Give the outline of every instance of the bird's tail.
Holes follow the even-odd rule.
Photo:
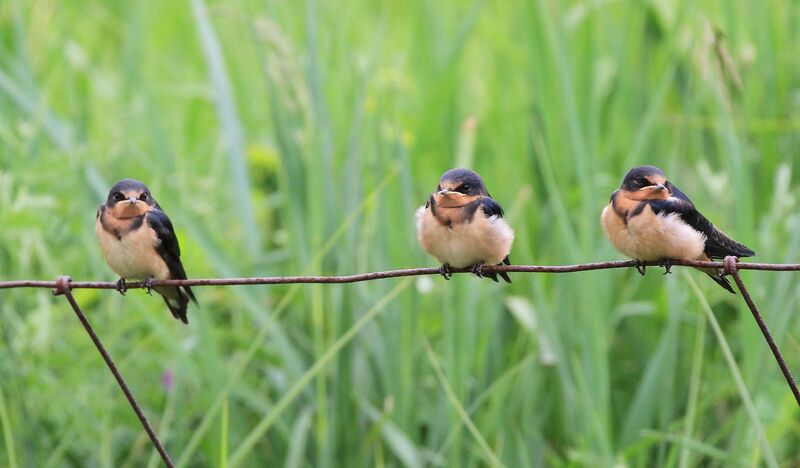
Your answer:
[[[498,275],[505,281],[508,283],[512,282],[509,277],[507,272],[501,272],[483,273],[482,275],[491,279],[496,282],[499,282],[497,278]],[[501,264],[509,265],[511,264],[508,256],[506,256]]]
[[[736,294],[731,284],[728,280],[723,274],[723,271],[719,269],[707,268],[698,268],[698,270],[702,271],[710,277],[718,284],[732,294]]]
[[[188,324],[187,311],[190,300],[196,304],[198,303],[190,287],[186,286],[182,286],[180,287],[174,287],[154,288],[164,299],[170,311],[175,318],[181,321],[185,324]]]

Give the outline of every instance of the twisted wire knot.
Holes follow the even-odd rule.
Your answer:
[[[735,256],[726,256],[723,261],[723,269],[726,275],[730,275],[734,276],[738,273],[738,269],[737,264],[739,259]]]
[[[56,296],[66,294],[70,292],[71,288],[70,284],[72,280],[70,276],[66,275],[61,275],[56,280],[55,287],[52,292]]]

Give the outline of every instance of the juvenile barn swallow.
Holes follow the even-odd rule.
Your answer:
[[[606,234],[617,250],[639,262],[662,260],[668,273],[670,259],[709,261],[731,255],[738,257],[749,257],[755,255],[752,250],[730,238],[718,229],[698,211],[688,197],[669,181],[661,170],[652,166],[642,166],[631,169],[626,175],[620,188],[612,194],[610,203],[602,210],[601,219]],[[701,269],[727,291],[735,294],[728,280],[724,277],[721,269]],[[644,275],[644,266],[636,266],[640,273]]]
[[[500,205],[491,198],[480,176],[469,169],[453,169],[444,173],[435,192],[430,195],[425,205],[419,208],[416,213],[418,238],[423,248],[442,263],[441,273],[447,280],[451,276],[450,267],[461,268],[472,267],[472,272],[480,277],[485,276],[497,282],[498,273],[506,282],[512,283],[506,272],[486,273],[482,271],[483,265],[511,264],[508,257],[515,234],[503,218],[504,213]]]
[[[180,259],[180,248],[171,222],[143,183],[133,179],[122,179],[110,189],[106,202],[98,208],[95,230],[106,261],[113,271],[121,276],[117,283],[117,290],[122,294],[126,293],[125,279],[144,280],[148,294],[153,288],[163,297],[170,311],[175,318],[187,323],[187,306],[190,300],[198,304],[189,286],[150,288],[151,280],[188,279]]]

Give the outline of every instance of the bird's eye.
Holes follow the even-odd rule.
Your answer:
[[[114,193],[113,197],[115,201],[122,201],[126,198],[125,197],[121,192],[118,192]]]
[[[148,196],[147,192],[142,192],[138,198],[142,201],[146,201],[148,197]]]
[[[471,188],[469,184],[463,184],[461,187],[461,192],[466,194],[470,189]]]

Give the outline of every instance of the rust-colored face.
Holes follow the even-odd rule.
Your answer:
[[[653,176],[645,179],[652,185],[648,185],[631,192],[626,191],[626,197],[635,200],[647,200],[666,199],[671,196],[668,186],[668,182],[665,178],[658,176]]]
[[[105,204],[108,213],[112,216],[119,219],[127,219],[141,216],[150,210],[156,203],[146,186],[140,182],[127,179],[117,183],[110,191]]]
[[[483,196],[488,195],[482,180],[478,174],[472,171],[465,169],[454,169],[445,173],[440,180],[436,190],[433,195],[437,207],[450,208],[455,208],[464,206]]]
[[[138,198],[140,194],[122,192],[125,199],[117,201],[109,211],[115,217],[121,219],[132,218],[140,216],[146,213],[151,207]]]
[[[643,166],[632,169],[626,176],[620,188],[621,195],[627,199],[639,201],[644,200],[651,200],[666,199],[672,196],[670,188],[670,184],[661,170],[651,166]]]
[[[433,195],[437,207],[442,207],[446,208],[451,207],[461,207],[470,203],[481,196],[478,194],[470,194],[468,184],[465,188],[463,184],[459,184],[455,182],[448,181],[441,184]]]

